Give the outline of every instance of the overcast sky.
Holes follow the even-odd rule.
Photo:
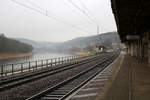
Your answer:
[[[0,0],[0,33],[4,33],[6,36],[11,37],[15,37],[24,38],[41,41],[58,42],[60,42],[72,39],[77,37],[93,35],[97,34],[97,29],[96,31],[97,26],[96,24],[100,25],[99,26],[100,33],[108,32],[112,31],[116,31],[116,27],[114,18],[112,12],[110,2],[110,0]],[[30,9],[21,5],[22,4],[31,8],[33,9]],[[15,2],[19,2],[19,4],[17,3]],[[47,14],[46,12],[47,9]]]

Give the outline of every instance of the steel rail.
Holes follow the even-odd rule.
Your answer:
[[[40,100],[38,99],[42,100],[40,99],[45,100],[51,100],[55,98],[57,100],[62,100],[68,96],[83,85],[95,76],[105,68],[107,67],[107,65],[111,63],[117,56],[116,55],[118,54],[113,54],[113,55],[108,57],[104,59],[99,63],[98,63],[87,69],[72,77],[67,79],[60,83],[56,84],[56,85],[45,90],[37,94],[33,95],[33,96],[26,99],[27,100]],[[55,95],[55,91],[59,90],[59,89],[64,87],[67,85],[68,83],[68,85],[71,89],[65,93],[61,95],[56,95],[57,93],[57,91]],[[80,77],[84,77],[83,78],[85,77],[85,81],[84,79],[81,83],[79,82],[81,84],[76,84],[78,85],[74,87],[74,85],[71,86],[70,82],[75,83],[72,81],[77,80],[79,79],[80,81]],[[93,71],[93,70],[95,71],[92,74],[88,75],[86,74],[89,72]],[[90,76],[88,77],[85,76]],[[97,69],[95,70],[93,69]],[[46,96],[47,94],[47,98]],[[52,98],[53,96],[54,98]]]
[[[74,68],[74,67],[83,65],[93,61],[99,57],[101,57],[100,55],[98,56],[87,59],[85,59],[81,61],[77,62],[72,65],[68,66],[70,65],[63,67],[65,66],[61,67],[51,70],[47,70],[42,72],[29,75],[13,79],[4,81],[0,83],[0,91],[2,91],[15,87],[26,83],[29,82],[42,78],[47,76],[56,74],[60,72]]]

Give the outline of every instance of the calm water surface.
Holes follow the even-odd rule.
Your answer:
[[[32,57],[29,57],[16,59],[2,60],[0,60],[0,65],[4,64],[8,64],[19,63],[30,61],[34,61],[39,60],[48,59],[62,57],[71,56],[71,54],[67,54],[57,53],[36,53],[35,55],[34,53]]]

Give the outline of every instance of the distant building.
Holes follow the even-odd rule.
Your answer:
[[[105,46],[98,44],[97,44],[95,49],[96,49],[97,52],[105,52],[107,48]]]

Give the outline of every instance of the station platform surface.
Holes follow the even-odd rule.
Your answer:
[[[68,100],[150,100],[150,66],[147,64],[142,63],[138,63],[138,62],[135,58],[128,55],[124,53],[121,53],[119,57],[107,68],[101,73],[98,75],[92,80],[85,85],[70,97],[69,96]]]
[[[96,99],[97,100],[150,100],[150,65],[142,63],[138,63],[138,62],[135,58],[130,56],[126,54],[125,53],[123,60],[123,61],[117,73],[116,72],[116,76],[112,77],[113,78],[108,81],[109,84],[104,88],[107,88],[106,91],[104,91],[103,95],[99,95]]]

